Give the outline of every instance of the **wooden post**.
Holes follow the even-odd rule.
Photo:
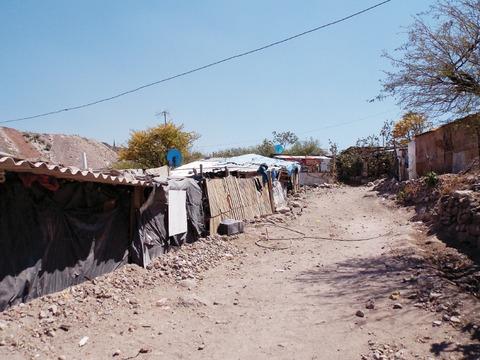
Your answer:
[[[136,216],[137,212],[140,208],[142,206],[144,194],[143,193],[144,188],[140,187],[134,187],[131,195],[130,218],[130,241],[133,241],[136,222]]]
[[[273,183],[272,178],[270,170],[268,173],[267,171],[268,181],[268,188],[270,201],[271,205],[272,213],[274,213],[276,212],[274,200],[273,193]]]

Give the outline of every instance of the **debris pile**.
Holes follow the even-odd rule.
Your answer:
[[[159,257],[152,262],[147,270],[134,265],[126,265],[116,271],[72,287],[57,293],[38,298],[26,304],[20,304],[0,313],[0,346],[8,346],[13,351],[21,351],[30,355],[37,354],[40,350],[30,338],[38,338],[42,344],[49,338],[55,337],[60,333],[67,332],[78,323],[83,326],[105,320],[120,306],[135,315],[142,311],[143,304],[136,298],[137,289],[151,289],[158,286],[161,281],[180,284],[188,280],[193,281],[201,278],[201,272],[215,266],[223,259],[230,259],[243,253],[234,241],[237,237],[225,237],[215,235],[184,246]],[[89,337],[79,339],[79,346],[86,346]],[[53,349],[43,349],[42,351],[53,351]],[[153,304],[157,299],[152,299]]]
[[[377,343],[372,340],[368,342],[371,353],[368,355],[362,355],[361,358],[363,360],[403,360],[408,358],[407,353],[404,346],[400,345],[392,344],[393,345],[385,344],[381,344]]]
[[[480,175],[466,175],[446,174],[438,177],[438,184],[433,187],[427,185],[424,179],[412,180],[400,183],[394,179],[384,180],[375,184],[374,190],[386,197],[394,196],[398,203],[405,205],[415,205],[416,216],[412,220],[423,221],[446,242],[473,258],[478,258],[480,245]],[[471,261],[464,255],[453,249],[449,249],[436,253],[431,253],[431,260],[436,268],[442,272],[444,277],[452,281],[465,290],[477,296],[480,292],[480,268]]]
[[[215,266],[221,259],[234,257],[242,253],[231,241],[238,239],[238,236],[228,236],[212,235],[200,241],[190,244],[185,244],[176,251],[163,256],[158,257],[146,268],[153,269],[157,276],[171,279],[177,281],[188,279],[194,279],[198,277],[200,273]]]
[[[454,283],[462,289],[476,296],[480,296],[480,267],[466,255],[459,253],[453,249],[449,249],[443,252],[439,252],[430,256],[429,260],[435,268],[436,268],[442,273],[444,278]]]

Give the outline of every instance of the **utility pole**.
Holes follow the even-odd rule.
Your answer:
[[[155,114],[157,117],[162,116],[163,116],[164,120],[164,124],[166,127],[167,123],[167,115],[169,115],[169,112],[166,110],[164,110]]]

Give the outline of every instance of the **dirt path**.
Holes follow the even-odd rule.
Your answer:
[[[263,241],[262,245],[287,249],[269,250],[257,246],[253,243],[268,232],[269,238],[299,236],[273,224],[267,227],[261,224],[249,225],[246,235],[235,241],[244,251],[243,256],[235,257],[204,273],[201,281],[184,281],[175,286],[159,283],[156,287],[138,292],[132,306],[117,307],[103,320],[98,320],[94,307],[89,322],[72,327],[68,332],[57,332],[54,337],[31,338],[33,342],[38,342],[39,358],[57,358],[63,355],[65,359],[352,359],[477,359],[480,355],[479,344],[466,329],[463,313],[456,314],[460,322],[445,320],[441,312],[424,310],[415,295],[421,276],[421,269],[418,264],[420,250],[414,244],[422,234],[408,222],[408,212],[384,205],[384,201],[363,188],[341,188],[307,193],[307,206],[298,218],[285,224],[279,220],[276,224],[301,231],[312,237],[288,241]],[[25,358],[23,353],[6,346],[0,348],[0,358]],[[324,241],[313,237],[334,237],[346,239],[374,238],[368,241],[344,242]],[[462,311],[475,312],[476,301],[464,295]],[[89,336],[87,344],[80,348],[78,344],[83,336]],[[441,297],[431,292],[429,304]],[[419,277],[419,281],[409,281],[411,276]],[[374,309],[366,309],[367,304],[374,305]],[[355,315],[360,310],[364,317]]]

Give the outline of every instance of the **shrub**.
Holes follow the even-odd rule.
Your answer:
[[[427,186],[432,188],[437,186],[439,179],[437,173],[436,173],[432,171],[428,173],[427,173],[425,177],[425,182],[427,185]]]

